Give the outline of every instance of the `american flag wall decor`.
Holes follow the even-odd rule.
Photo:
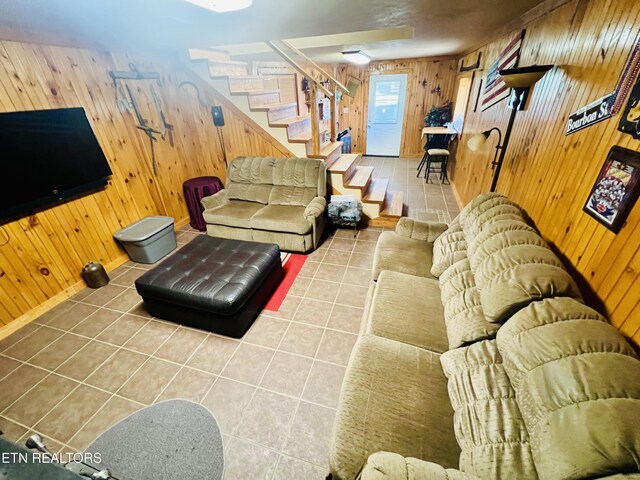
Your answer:
[[[523,30],[515,36],[503,50],[495,61],[488,68],[481,100],[481,110],[484,111],[493,105],[510,96],[510,89],[499,74],[499,70],[517,67],[523,38],[526,30]]]

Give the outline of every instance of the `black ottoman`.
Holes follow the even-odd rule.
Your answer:
[[[282,279],[283,273],[278,245],[225,239],[201,235],[183,247],[170,257],[140,277],[135,283],[137,291],[141,295],[150,314],[156,317],[237,338],[242,337],[258,315],[269,296]]]

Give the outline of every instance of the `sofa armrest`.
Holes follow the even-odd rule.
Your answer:
[[[307,206],[304,212],[304,218],[310,222],[315,224],[315,220],[322,215],[326,207],[326,199],[323,197],[315,197]]]
[[[420,240],[432,243],[443,233],[447,230],[448,226],[447,224],[434,222],[426,222],[405,217],[401,217],[396,227],[395,233],[401,236],[413,239]]]
[[[227,189],[223,189],[210,196],[202,198],[200,201],[202,206],[206,210],[218,207],[222,205],[227,202]]]
[[[478,480],[476,476],[469,475],[455,469],[447,469],[437,464],[409,457],[406,458],[396,453],[384,452],[378,452],[369,456],[367,461],[358,477],[358,480]]]

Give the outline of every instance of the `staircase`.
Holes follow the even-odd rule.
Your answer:
[[[341,154],[342,142],[333,141],[331,137],[335,132],[328,132],[329,128],[322,128],[313,104],[309,114],[300,115],[298,102],[281,101],[282,94],[278,78],[274,76],[251,74],[249,64],[232,60],[226,51],[211,49],[189,49],[189,58],[201,68],[195,70],[222,95],[256,123],[295,156],[322,159],[326,162],[331,194],[352,194],[363,204],[363,211],[370,226],[394,227],[403,213],[403,192],[388,191],[389,179],[373,178],[373,167],[359,165],[361,156],[357,154]],[[316,95],[313,79],[305,74],[311,85],[311,98]],[[332,104],[331,118],[335,117],[335,108]],[[314,113],[316,121],[314,126]]]

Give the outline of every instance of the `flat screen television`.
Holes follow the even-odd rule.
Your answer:
[[[58,109],[5,113],[0,114],[0,225],[73,198],[97,191],[105,186],[112,172],[88,121],[83,108]]]

